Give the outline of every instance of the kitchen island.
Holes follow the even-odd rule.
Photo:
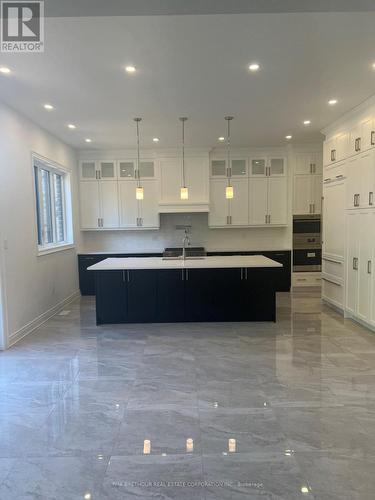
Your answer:
[[[87,268],[95,273],[96,303],[96,316],[97,324],[124,323],[224,321],[276,321],[276,283],[282,264],[261,255],[237,256],[219,256],[179,259],[164,259],[160,257],[134,258],[109,258]]]

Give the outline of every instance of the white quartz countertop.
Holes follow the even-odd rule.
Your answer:
[[[175,260],[169,259],[165,260],[161,257],[113,258],[108,258],[87,268],[89,270],[95,271],[114,270],[159,269],[177,269],[216,268],[279,268],[284,266],[273,260],[262,255],[253,255],[251,256],[211,256],[200,258],[187,258],[185,261],[181,259]]]

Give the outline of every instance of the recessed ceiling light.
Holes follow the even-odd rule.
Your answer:
[[[125,67],[126,72],[130,73],[134,73],[136,70],[136,68],[134,66],[130,65],[129,65]]]
[[[311,123],[311,121],[309,120],[304,120],[303,124],[306,125],[310,125]]]
[[[44,108],[47,110],[52,110],[54,109],[53,105],[46,103],[45,105],[44,103]]]
[[[218,141],[223,142],[225,141],[225,137],[221,136],[218,138]]]
[[[3,66],[0,67],[0,72],[4,74],[8,74],[12,72],[11,71],[10,68]]]
[[[329,105],[333,105],[337,104],[338,100],[337,102],[337,99],[330,99],[328,102]]]
[[[76,126],[75,125],[70,123],[69,125],[68,123],[68,128],[71,129],[76,129]]]
[[[287,135],[284,137],[288,140],[292,139],[292,135]]]
[[[91,143],[92,141],[92,139],[90,138],[86,138],[85,141],[87,143]]]
[[[373,69],[375,69],[375,61],[372,65]]]
[[[159,142],[159,138],[155,137],[152,139],[154,143],[158,143]]]
[[[249,65],[249,70],[253,72],[258,71],[260,67],[261,66],[257,63],[253,63]]]

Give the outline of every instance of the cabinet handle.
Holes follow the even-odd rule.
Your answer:
[[[358,141],[358,151],[362,150],[361,149],[361,139],[359,136]]]
[[[267,225],[268,220],[268,216],[266,213],[265,218],[265,222]]]
[[[360,194],[357,194],[357,205],[359,208],[360,204]]]
[[[354,193],[353,202],[353,206],[356,207],[357,206],[356,203],[356,199],[357,195],[355,194]]]
[[[241,268],[240,271],[240,278],[242,282],[243,279],[243,268]]]
[[[336,150],[334,149],[332,150],[331,151],[331,160],[332,162],[336,160]]]
[[[353,257],[353,270],[358,270],[358,259],[357,257]]]
[[[186,272],[185,277],[186,275],[186,281],[190,280],[189,279],[189,275],[188,270],[187,268],[185,271]]]
[[[127,281],[130,282],[131,280],[130,270],[127,270]]]
[[[373,192],[369,192],[369,205],[373,205],[374,204],[373,202],[374,194]]]
[[[315,203],[312,204],[313,210],[312,214],[313,213],[315,213]]]
[[[372,273],[372,262],[370,259],[367,264],[367,273],[370,274]]]
[[[344,175],[342,174],[334,176],[337,178],[335,179],[339,179],[344,178]]]
[[[313,172],[312,166],[313,167],[312,163],[310,163],[310,174],[314,173]]]
[[[371,142],[370,140],[371,145],[375,145],[375,131],[371,131]]]
[[[142,226],[143,224],[143,220],[140,216],[139,221],[139,225]]]
[[[248,278],[248,270],[249,269],[245,268],[245,280],[249,279]]]
[[[182,269],[181,272],[181,280],[184,281],[184,269]]]

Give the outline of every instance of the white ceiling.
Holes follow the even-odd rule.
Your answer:
[[[194,146],[216,146],[218,135],[225,135],[225,114],[235,115],[232,128],[232,144],[238,146],[277,145],[285,143],[285,134],[292,133],[294,143],[322,140],[319,130],[375,92],[375,72],[371,66],[375,58],[375,12],[361,13],[261,14],[134,17],[46,18],[45,54],[0,54],[0,64],[11,67],[12,75],[0,75],[0,95],[2,100],[75,148],[88,149],[84,137],[92,138],[91,148],[121,148],[135,146],[135,126],[132,120],[134,116],[142,116],[142,147],[154,147],[152,136],[160,137],[159,147],[173,147],[180,142],[180,124],[177,117],[184,115],[189,117],[186,127],[186,144]],[[253,61],[259,61],[262,69],[256,74],[251,74],[246,67]],[[132,62],[138,69],[136,75],[125,74],[124,66]],[[56,109],[48,113],[41,105],[50,101]],[[337,98],[339,102],[334,108],[326,105],[329,98]],[[302,126],[303,119],[311,119],[311,127]],[[73,131],[67,128],[68,123],[76,123],[77,129]]]

